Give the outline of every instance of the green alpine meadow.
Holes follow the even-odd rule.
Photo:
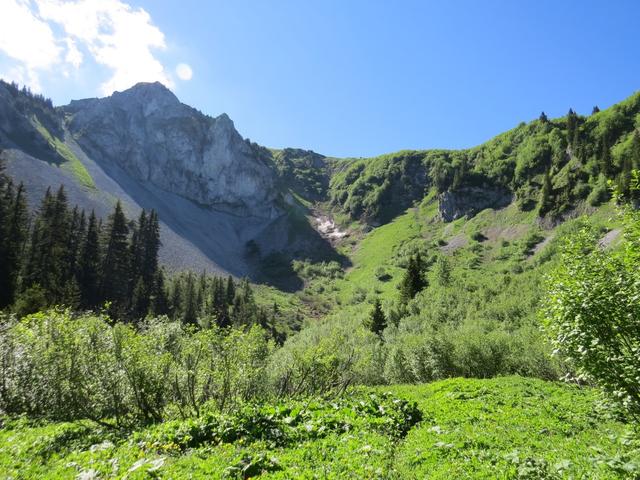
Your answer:
[[[3,0],[0,10],[0,479],[368,479],[631,480],[640,478],[640,104],[637,24],[640,7],[633,2],[586,2],[580,7],[540,2],[399,2],[395,5],[371,2],[183,2],[60,0]]]

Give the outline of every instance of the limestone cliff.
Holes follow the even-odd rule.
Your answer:
[[[230,118],[225,114],[212,118],[180,102],[172,92],[159,83],[141,83],[123,92],[117,92],[106,98],[73,101],[62,109],[67,117],[67,126],[77,142],[99,162],[116,164],[134,178],[189,199],[203,206],[243,216],[255,216],[265,218],[277,218],[281,213],[275,204],[278,194],[276,173],[265,161],[254,155],[250,146],[236,130]]]

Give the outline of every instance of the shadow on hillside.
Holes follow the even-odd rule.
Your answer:
[[[102,152],[88,152],[85,146],[85,153],[89,153],[100,167],[140,208],[157,210],[161,225],[161,236],[165,257],[175,258],[175,265],[199,265],[193,269],[213,273],[229,273],[238,278],[247,277],[254,282],[269,284],[286,291],[294,292],[304,287],[304,282],[293,269],[291,263],[295,259],[305,259],[315,262],[335,260],[346,266],[350,265],[348,258],[339,254],[308,222],[292,215],[284,215],[275,221],[251,217],[240,217],[206,208],[180,196],[163,191],[151,185],[145,185],[134,179],[112,162],[103,160]],[[178,259],[183,255],[193,255],[196,250],[199,258],[206,258],[211,264],[200,267],[198,259]]]
[[[313,264],[334,261],[339,263],[344,269],[352,265],[349,258],[337,252],[328,240],[324,238],[314,229],[309,225],[308,231],[304,232],[305,238],[301,239],[304,245],[294,242],[292,248],[282,251],[277,251],[254,259],[255,273],[252,277],[255,281],[273,286],[281,290],[291,293],[304,289],[304,281],[294,270],[292,264],[294,260],[306,261]]]

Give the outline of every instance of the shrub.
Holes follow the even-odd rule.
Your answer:
[[[175,405],[183,417],[199,413],[202,406],[208,402],[220,410],[229,410],[248,400],[266,395],[265,368],[272,347],[258,326],[247,331],[211,329],[195,331],[163,318],[150,320],[139,332],[128,325],[118,323],[112,326],[106,317],[91,315],[72,316],[68,311],[51,310],[26,317],[19,322],[12,318],[3,319],[0,331],[2,366],[0,373],[0,409],[12,414],[23,413],[59,420],[88,418],[103,423],[120,425],[134,421],[151,422],[162,420],[169,405]]]
[[[563,354],[576,365],[580,376],[594,381],[624,406],[631,416],[640,419],[640,274],[638,268],[640,257],[640,212],[628,209],[624,213],[625,248],[614,253],[597,247],[598,234],[585,227],[565,245],[561,264],[550,278],[548,295],[543,312],[547,329],[558,352]]]

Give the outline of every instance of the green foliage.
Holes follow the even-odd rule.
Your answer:
[[[10,180],[4,176],[2,163],[0,159],[0,308],[5,308],[12,302],[19,285],[19,271],[28,231],[28,215],[24,187],[20,184],[16,189]]]
[[[640,376],[640,277],[638,267],[640,256],[640,214],[629,206],[623,216],[625,242],[623,250],[612,252],[599,247],[595,231],[585,227],[566,244],[562,263],[550,278],[548,298],[545,308],[546,325],[557,349],[574,362],[578,369],[578,373],[592,380],[605,389],[616,400],[620,402],[631,416],[640,419],[640,392],[638,380]]]
[[[428,190],[434,186],[437,193],[473,186],[506,188],[513,193],[520,208],[524,211],[532,210],[538,204],[541,214],[556,217],[579,204],[588,197],[592,205],[601,202],[604,196],[600,174],[607,180],[620,180],[628,185],[628,171],[637,163],[640,140],[635,140],[636,118],[640,110],[640,94],[636,93],[619,104],[585,118],[571,110],[566,118],[550,119],[543,115],[537,120],[519,126],[471,149],[456,151],[429,150],[423,151],[403,151],[369,159],[347,160],[338,163],[329,188],[330,203],[335,210],[348,214],[351,218],[374,224],[386,223],[423,198]],[[589,197],[591,190],[598,191]]]
[[[399,286],[401,303],[406,303],[413,298],[426,287],[427,283],[424,277],[424,265],[419,251],[415,256],[412,255],[409,259],[407,267]]]
[[[49,311],[28,316],[18,322],[11,318],[4,318],[0,330],[3,369],[0,373],[0,407],[3,411],[61,420],[89,418],[107,424],[123,425],[133,422],[156,422],[166,417],[168,407],[177,409],[183,417],[197,414],[207,401],[221,410],[232,409],[249,399],[264,396],[267,387],[262,381],[272,347],[261,329],[256,327],[246,332],[210,329],[194,332],[178,323],[160,319],[147,322],[138,333],[131,326],[117,323],[113,326],[108,318],[89,315],[75,316],[63,311]]]
[[[365,322],[365,326],[373,333],[381,337],[383,332],[387,326],[387,319],[382,309],[382,306],[379,300],[380,299],[376,299],[373,308]]]
[[[386,223],[425,195],[428,184],[428,175],[429,161],[422,152],[404,151],[398,153],[365,160],[346,161],[338,166],[339,170],[331,177],[330,192],[330,201],[333,206],[340,209],[355,219],[361,218],[368,221]]]
[[[392,387],[393,392],[412,400],[416,400],[426,419],[416,428],[412,429],[396,455],[398,477],[439,479],[460,478],[496,478],[551,479],[574,478],[605,479],[632,479],[637,477],[640,466],[640,444],[636,436],[623,423],[614,421],[606,410],[598,407],[597,392],[589,389],[516,377],[509,377],[484,381],[454,379],[427,385]]]
[[[290,446],[325,437],[333,433],[344,434],[357,428],[375,430],[395,438],[403,438],[422,417],[415,404],[394,397],[389,394],[370,394],[340,398],[329,402],[311,398],[305,401],[294,401],[278,404],[247,405],[231,414],[207,413],[197,418],[166,422],[137,437],[143,448],[165,452],[173,450],[183,451],[209,444],[233,443],[248,444],[261,441],[273,448]]]
[[[70,172],[77,179],[79,183],[88,188],[95,189],[96,187],[94,181],[84,165],[64,142],[59,138],[51,134],[40,122],[37,116],[33,115],[32,120],[36,129],[48,143],[51,150],[59,157],[63,159],[62,168]]]
[[[270,479],[323,477],[328,479],[367,478],[545,478],[631,479],[638,475],[640,446],[636,437],[598,405],[596,392],[590,389],[513,377],[490,380],[454,379],[422,386],[396,386],[381,390],[351,390],[348,396],[329,400],[309,398],[246,405],[232,412],[205,411],[200,417],[155,424],[133,432],[107,430],[90,422],[52,423],[3,418],[0,441],[0,467],[4,475],[14,478],[68,478],[98,476],[102,478],[261,478]]]
[[[305,198],[312,200],[323,200],[326,196],[329,183],[329,177],[327,163],[325,157],[314,152],[306,150],[287,148],[272,153],[272,160],[282,181]]]

